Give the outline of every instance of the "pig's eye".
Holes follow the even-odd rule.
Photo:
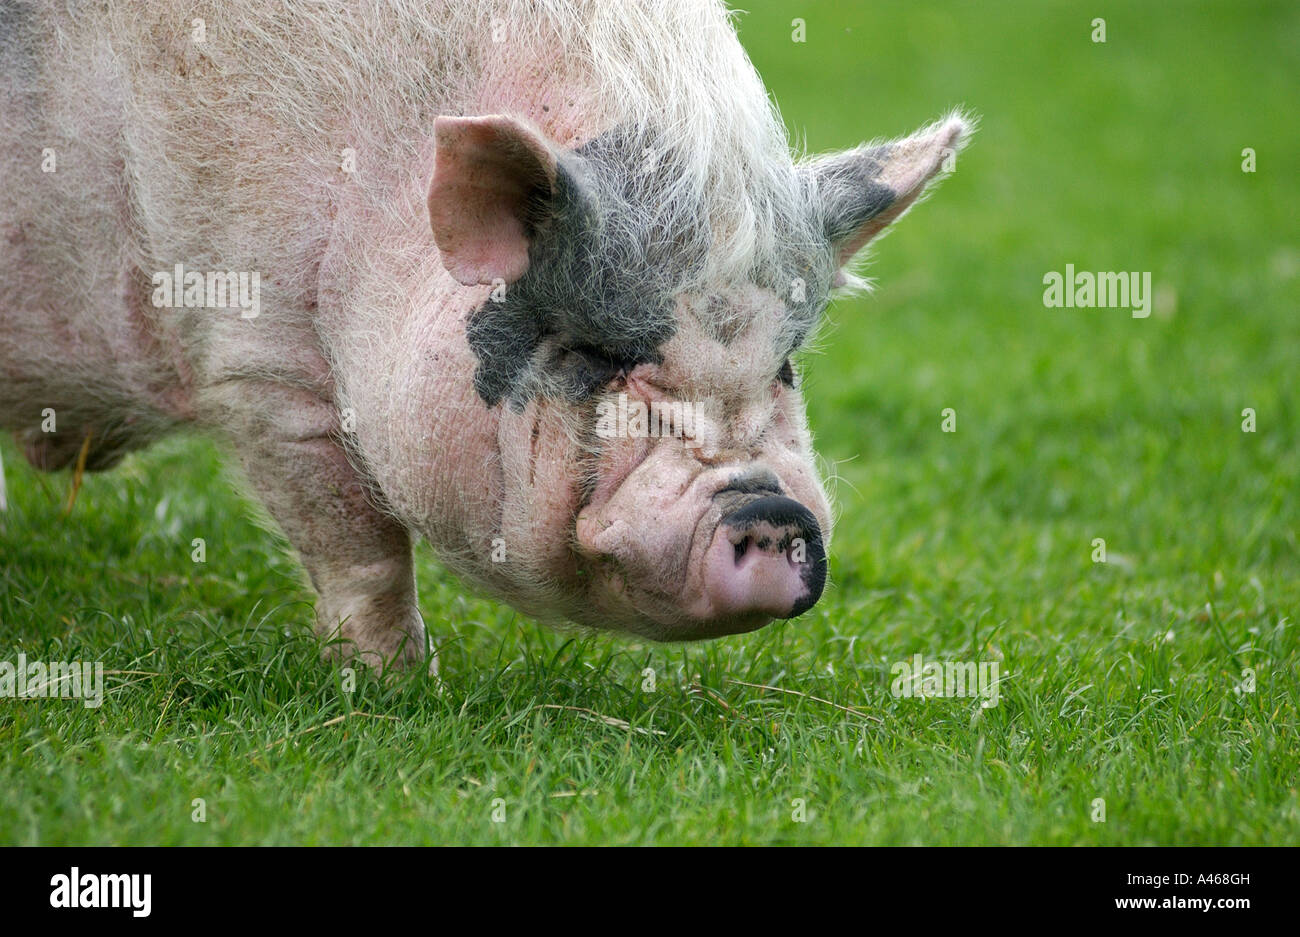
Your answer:
[[[563,381],[567,390],[574,398],[581,399],[588,397],[635,366],[635,362],[615,359],[600,349],[587,346],[560,349],[552,368]]]
[[[788,357],[783,363],[777,374],[777,380],[787,387],[794,388],[795,378],[793,368],[790,360]]]

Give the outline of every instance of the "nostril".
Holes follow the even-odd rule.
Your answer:
[[[736,543],[734,548],[735,554],[735,560],[738,565],[746,554],[749,544],[750,538],[746,536]]]

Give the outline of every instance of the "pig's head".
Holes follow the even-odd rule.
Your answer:
[[[911,206],[950,164],[969,128],[954,116],[901,141],[863,147],[795,164],[785,154],[751,183],[745,212],[715,213],[690,179],[699,172],[681,152],[644,133],[615,129],[575,147],[560,146],[530,124],[505,116],[438,119],[436,165],[428,204],[443,267],[461,284],[492,290],[466,318],[465,339],[474,356],[476,402],[496,417],[499,464],[487,465],[498,500],[488,543],[505,544],[506,560],[473,572],[526,611],[665,640],[694,639],[746,631],[803,613],[818,600],[826,583],[831,511],[811,450],[795,356],[816,326],[833,288],[855,282],[847,268],[861,249]]]

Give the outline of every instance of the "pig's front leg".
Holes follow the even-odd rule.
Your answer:
[[[239,381],[236,388],[222,387],[222,403],[230,407],[221,417],[239,453],[244,470],[260,498],[300,555],[319,598],[317,605],[318,631],[327,638],[342,638],[332,646],[332,656],[356,657],[379,670],[388,665],[409,666],[425,660],[428,654],[423,623],[417,608],[410,539],[405,527],[373,506],[363,482],[337,438],[338,421],[334,407],[309,391],[258,382]]]

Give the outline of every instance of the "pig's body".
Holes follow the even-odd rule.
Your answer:
[[[0,6],[0,168],[8,190],[0,205],[0,422],[15,430],[33,464],[52,469],[71,464],[89,435],[89,466],[97,469],[179,425],[195,424],[223,436],[312,575],[323,629],[341,629],[365,654],[410,659],[426,653],[411,571],[410,535],[421,532],[458,574],[531,613],[672,639],[752,628],[820,593],[825,561],[787,574],[787,541],[812,539],[817,554],[830,523],[793,383],[773,380],[817,318],[837,267],[917,196],[964,128],[951,120],[892,162],[888,150],[865,151],[812,182],[793,167],[778,123],[722,12],[711,3],[568,4],[234,2],[203,4],[109,2],[109,6],[11,3]],[[613,392],[699,401],[710,414],[706,444],[595,438],[593,410]],[[257,273],[261,293],[254,308],[160,307],[155,277],[180,265],[187,271]],[[726,516],[762,498],[798,503],[749,511],[732,567],[721,570]],[[855,200],[859,211],[815,202],[818,190]],[[761,563],[737,579],[741,554],[752,540]],[[45,410],[55,411],[57,432],[42,431]]]

